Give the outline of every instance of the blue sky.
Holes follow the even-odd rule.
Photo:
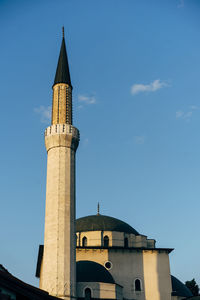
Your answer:
[[[46,169],[46,155],[43,132],[50,123],[49,119],[52,96],[52,88],[61,42],[61,28],[64,24],[73,89],[74,125],[80,129],[81,139],[77,155],[77,217],[96,213],[100,201],[100,212],[124,220],[141,233],[156,239],[158,247],[176,248],[170,255],[171,265],[171,273],[183,281],[194,278],[200,283],[199,275],[200,177],[200,140],[199,136],[200,118],[200,0],[125,0],[83,0],[36,1],[25,0],[11,1],[0,0],[0,34],[1,40],[0,57],[1,107],[1,143],[0,152],[1,162],[0,256],[0,262],[18,277],[27,282],[37,285],[38,281],[34,277],[38,249],[38,245],[43,243]]]

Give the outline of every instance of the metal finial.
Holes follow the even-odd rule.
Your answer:
[[[97,210],[97,215],[101,214],[100,213],[100,206],[98,201]]]
[[[64,39],[64,25],[62,28],[62,33]]]

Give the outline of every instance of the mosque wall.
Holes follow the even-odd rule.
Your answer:
[[[164,251],[156,250],[148,251],[144,250],[143,253],[143,257],[144,279],[144,285],[146,296],[146,300],[163,300],[163,299],[167,300],[171,300],[171,291],[172,291],[170,271],[169,262],[169,257],[168,253]]]
[[[123,297],[127,299],[148,300],[171,300],[171,290],[172,292],[168,252],[164,250],[151,250],[129,249],[87,249],[77,248],[77,261],[82,260],[87,260],[94,261],[106,267],[106,262],[110,263],[108,270],[114,278],[115,282],[123,287]],[[137,290],[136,285],[136,280],[140,280],[140,290]]]
[[[81,232],[78,234],[77,235],[77,246],[84,246],[83,243],[83,239],[86,238],[87,238],[87,246],[101,246],[102,243],[101,238],[101,231],[95,231],[97,232],[90,231],[86,231],[88,232]]]
[[[85,291],[88,287],[91,291],[91,294],[92,298],[101,299],[111,299],[122,300],[123,298],[123,296],[122,287],[118,286],[119,285],[109,283],[93,282],[80,282],[78,283],[77,284],[77,297],[80,298],[84,298],[85,296]]]
[[[145,300],[144,280],[143,267],[143,255],[141,250],[125,249],[109,249],[108,260],[112,263],[112,267],[109,271],[114,278],[115,282],[123,286],[123,294],[124,298],[129,299]],[[139,278],[140,284],[140,290],[136,290],[135,283]]]
[[[128,241],[127,249],[129,247],[135,247],[154,248],[155,246],[155,240],[151,239],[146,239],[148,238],[144,235],[136,235],[122,232],[112,231],[88,231],[84,232],[81,232],[77,233],[77,246],[83,247],[81,246],[93,247],[98,246],[96,247],[103,246],[104,246],[104,242],[103,240],[105,236],[107,236],[109,240],[109,247],[124,247],[125,243],[125,237]],[[87,240],[87,245],[83,245],[83,239],[86,238]]]
[[[99,249],[77,248],[76,251],[76,261],[87,260],[96,262],[104,266],[105,264],[108,260],[108,249]]]

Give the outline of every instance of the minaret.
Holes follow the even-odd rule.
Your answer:
[[[52,119],[52,124],[45,131],[45,144],[47,152],[47,173],[46,196],[45,228],[44,241],[44,251],[40,277],[40,288],[46,290],[51,295],[66,299],[73,299],[76,295],[76,256],[75,251],[76,247],[75,228],[75,155],[79,142],[79,131],[72,124],[72,87],[71,83],[63,27],[63,35],[59,58],[53,88]]]

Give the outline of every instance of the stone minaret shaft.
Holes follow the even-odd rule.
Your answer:
[[[48,291],[50,295],[56,296],[65,299],[74,299],[76,296],[76,256],[75,252],[76,248],[75,241],[75,155],[79,140],[79,132],[76,128],[72,126],[72,89],[66,50],[64,36],[63,37],[53,89],[52,120],[52,125],[45,130],[45,144],[48,156],[47,161],[46,209],[45,218],[44,252],[40,278],[40,288]]]

